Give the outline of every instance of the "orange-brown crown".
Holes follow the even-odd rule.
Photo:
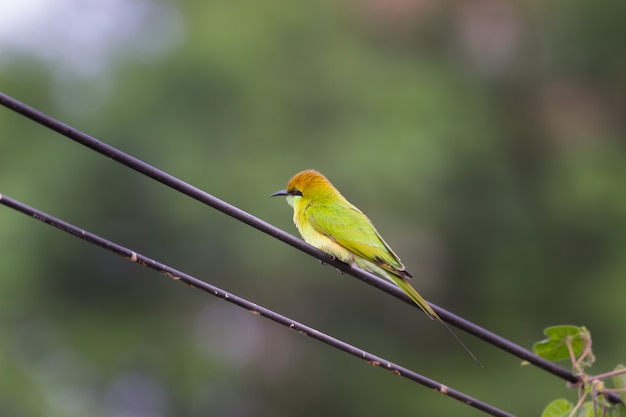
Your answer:
[[[318,192],[324,194],[329,193],[339,193],[337,191],[326,177],[317,171],[312,169],[308,169],[300,172],[294,175],[289,181],[287,185],[287,192],[290,193],[296,190],[300,191],[304,195],[314,192]]]

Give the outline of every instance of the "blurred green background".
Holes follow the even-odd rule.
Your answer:
[[[626,104],[626,2],[473,0],[469,1],[393,0],[274,2],[48,0],[4,3],[0,21],[0,89],[6,93],[296,235],[289,207],[282,200],[266,198],[300,169],[315,168],[327,175],[349,200],[366,212],[415,277],[415,286],[429,300],[528,348],[541,337],[543,327],[567,322],[590,328],[598,361],[592,372],[607,371],[626,358],[626,165],[624,112]],[[156,417],[165,416],[484,415],[460,403],[383,371],[224,302],[135,265],[0,206],[0,416],[75,416]],[[537,415],[552,398],[572,395],[562,381],[464,334],[460,335],[486,366],[479,369],[443,328],[410,307],[291,248],[82,147],[6,109],[0,107],[0,192],[103,236],[518,415]]]

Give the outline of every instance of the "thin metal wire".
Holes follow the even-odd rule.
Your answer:
[[[417,307],[402,290],[387,281],[359,269],[350,267],[333,259],[329,255],[299,239],[252,215],[184,182],[177,178],[63,123],[5,94],[0,91],[0,104],[28,118],[132,169],[166,185],[244,223],[312,256],[413,306]],[[492,332],[487,330],[436,305],[429,303],[444,321],[551,373],[571,383],[577,383],[579,379],[569,371]],[[621,403],[619,396],[613,394],[608,397],[613,404]]]
[[[248,310],[254,314],[264,317],[307,336],[331,346],[376,366],[435,390],[440,393],[491,415],[499,417],[515,417],[513,415],[422,375],[319,331],[231,293],[225,291],[213,285],[129,249],[29,206],[6,196],[0,194],[0,204],[7,206],[44,223],[116,254],[142,266],[155,270],[175,280],[204,291],[214,296]]]

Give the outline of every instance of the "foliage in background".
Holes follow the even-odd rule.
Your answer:
[[[301,168],[318,168],[371,218],[415,277],[415,286],[426,298],[525,346],[550,322],[586,322],[594,331],[600,367],[623,360],[626,332],[622,332],[626,289],[626,165],[624,113],[626,2],[557,2],[447,1],[281,2],[97,1],[61,7],[39,22],[25,22],[25,32],[4,38],[9,22],[0,22],[0,88],[7,93],[295,234],[288,205],[266,198]],[[205,415],[379,415],[382,408],[390,414],[480,415],[437,394],[392,377],[201,294],[183,288],[7,210],[0,210],[0,415],[22,416]],[[466,341],[486,367],[479,370],[441,329],[403,305],[303,255],[133,173],[7,111],[0,111],[0,192],[6,194],[392,360],[520,416],[539,415],[562,383],[474,340]],[[31,39],[42,48],[3,47],[11,41]]]

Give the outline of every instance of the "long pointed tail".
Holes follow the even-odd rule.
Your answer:
[[[450,333],[479,366],[483,367],[482,363],[477,358],[473,353],[463,342],[459,337],[439,316],[422,296],[404,279],[392,274],[388,274],[392,281],[406,293],[411,299],[419,307],[432,319],[438,320]]]
[[[404,279],[390,273],[386,275],[399,287],[414,301],[416,305],[420,307],[431,319],[435,319],[439,321],[443,321],[440,318],[432,308],[420,294]]]

